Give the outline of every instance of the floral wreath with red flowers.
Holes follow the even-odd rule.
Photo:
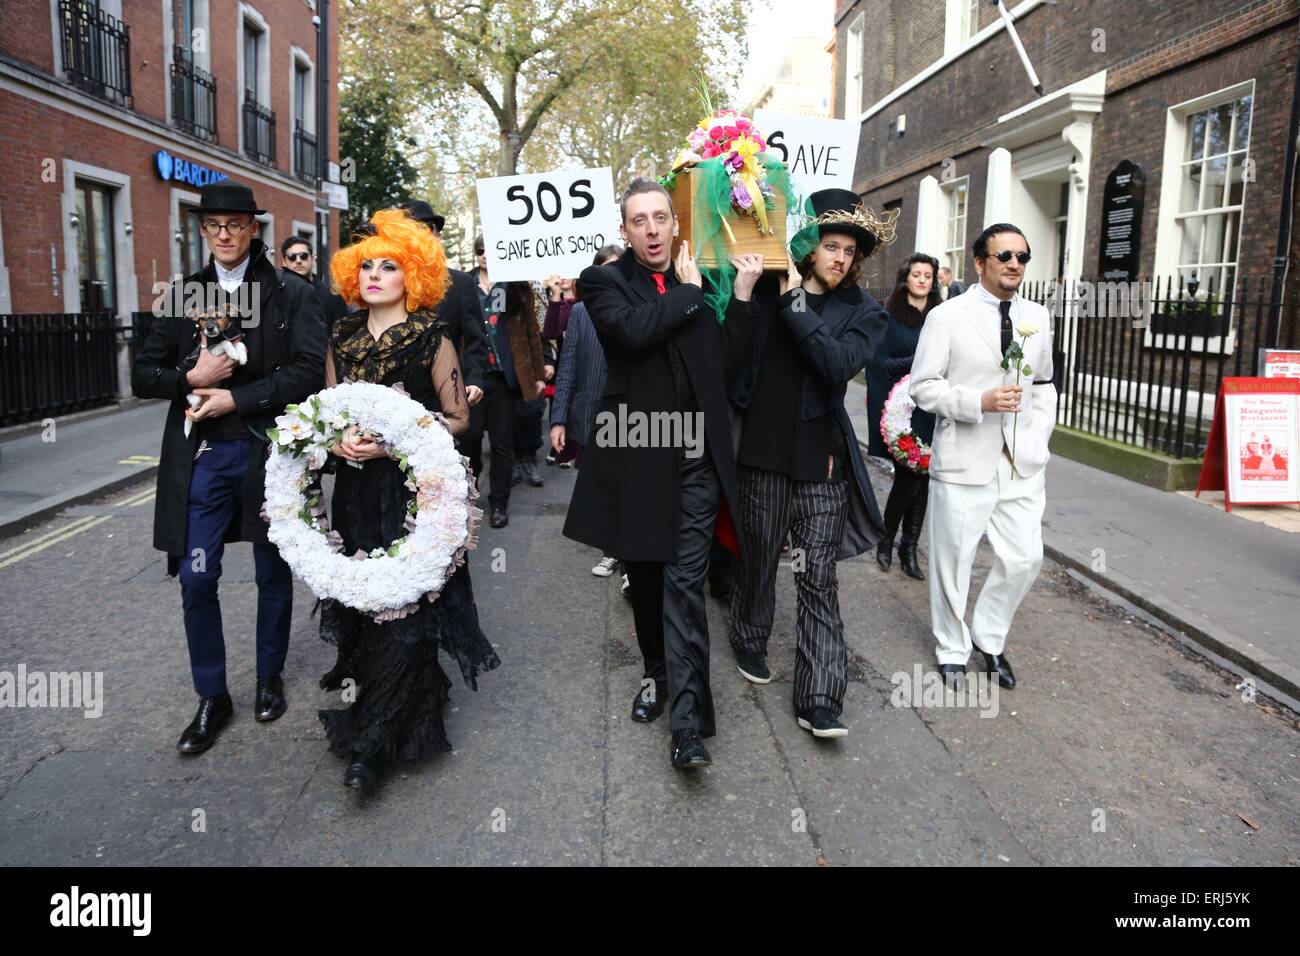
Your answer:
[[[880,425],[881,435],[894,460],[923,476],[928,473],[931,451],[930,445],[918,437],[912,430],[912,414],[916,406],[908,391],[910,375],[905,375],[892,387],[884,404]]]

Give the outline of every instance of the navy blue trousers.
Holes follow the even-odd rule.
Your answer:
[[[209,441],[210,446],[193,464],[188,500],[186,548],[179,570],[185,626],[195,690],[204,698],[227,692],[225,643],[218,591],[224,551],[224,536],[239,502],[250,455],[263,453],[261,444],[252,440]],[[258,677],[280,675],[287,655],[292,611],[293,580],[291,570],[272,543],[253,544],[258,595],[256,631]]]

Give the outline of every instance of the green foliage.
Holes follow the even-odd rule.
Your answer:
[[[339,107],[339,150],[345,175],[350,167],[356,179],[349,183],[349,208],[341,217],[341,242],[347,245],[354,231],[368,220],[375,210],[394,206],[408,198],[417,173],[403,152],[415,144],[402,130],[403,116],[400,102],[377,76],[368,75],[341,89]]]

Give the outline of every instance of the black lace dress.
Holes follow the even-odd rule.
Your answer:
[[[467,563],[458,567],[435,601],[420,600],[418,609],[407,616],[382,623],[333,599],[321,601],[321,638],[338,646],[337,665],[321,679],[322,688],[338,691],[350,677],[357,696],[348,709],[319,711],[332,753],[345,757],[353,753],[397,760],[421,760],[451,749],[444,731],[442,712],[451,683],[437,660],[440,648],[456,659],[466,683],[477,691],[477,674],[497,667],[500,661],[479,626]],[[454,347],[445,336],[445,325],[428,312],[415,312],[374,340],[367,326],[367,311],[339,319],[330,335],[331,381],[361,380],[403,388],[410,397],[446,417],[456,435],[468,426],[468,407]],[[405,533],[403,526],[412,494],[397,463],[389,458],[370,459],[357,468],[337,456],[330,522],[343,538],[345,554],[387,547]]]

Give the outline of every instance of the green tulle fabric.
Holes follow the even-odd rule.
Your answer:
[[[712,309],[719,323],[723,323],[732,295],[736,271],[732,265],[723,218],[732,211],[732,181],[723,166],[721,158],[712,158],[693,166],[687,174],[695,178],[694,205],[692,211],[692,231],[697,247],[691,250],[697,261],[706,249],[719,266],[700,270],[706,282],[705,302]],[[799,195],[785,165],[769,152],[761,157],[768,181],[776,194],[784,196],[788,211],[801,210],[803,217],[811,217],[811,205]],[[814,226],[800,229],[787,245],[796,263],[813,250],[818,240],[817,230]],[[769,218],[774,211],[768,210]]]

